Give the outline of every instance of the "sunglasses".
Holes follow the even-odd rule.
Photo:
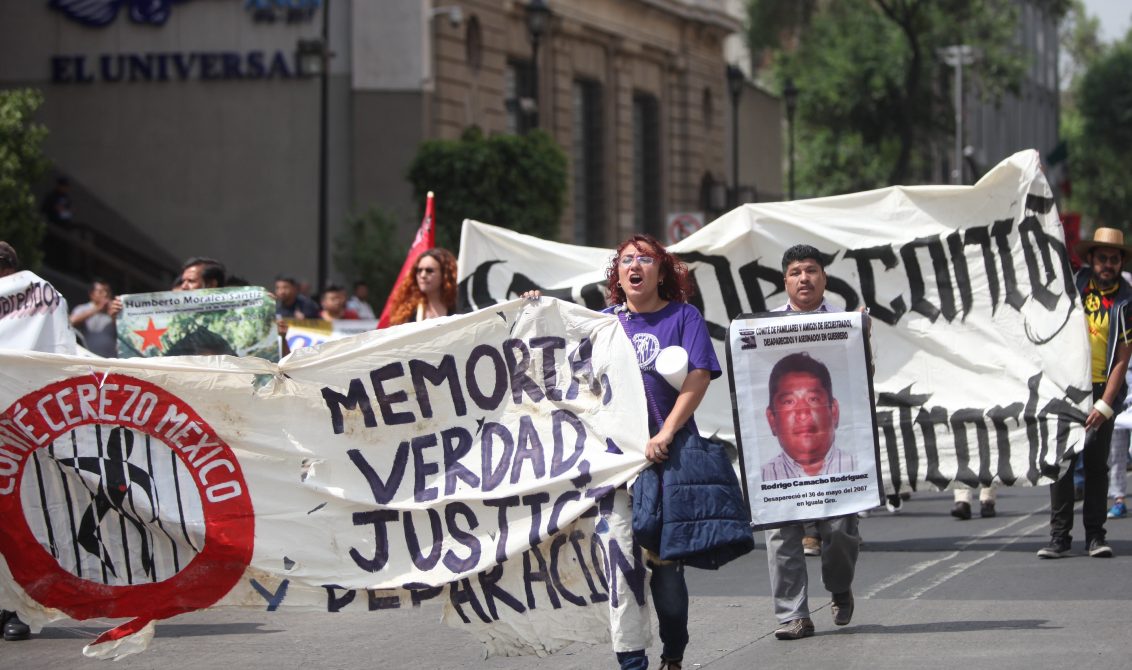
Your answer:
[[[635,259],[641,266],[651,266],[656,262],[656,258],[649,255],[637,254],[639,255],[626,255],[620,258],[620,265],[627,267],[632,265]]]
[[[1096,251],[1097,252],[1093,252],[1093,259],[1103,264],[1114,264],[1118,265],[1123,263],[1123,255],[1119,253],[1108,253]]]

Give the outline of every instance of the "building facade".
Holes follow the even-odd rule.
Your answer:
[[[1016,43],[1028,65],[1019,83],[1016,93],[1008,92],[997,100],[992,100],[980,90],[977,79],[965,87],[963,108],[965,131],[961,140],[964,157],[961,183],[973,183],[1002,160],[1020,150],[1035,148],[1044,156],[1054,150],[1059,143],[1060,103],[1058,21],[1045,8],[1045,4],[1028,0],[1014,0],[1019,16],[1015,36]],[[948,146],[942,150],[940,181],[947,181],[954,167],[954,151]]]
[[[549,0],[550,19],[540,39],[536,75],[525,0],[215,0],[139,3],[40,1],[2,3],[0,19],[0,88],[36,87],[45,93],[40,119],[50,130],[45,153],[79,187],[75,214],[112,212],[89,224],[120,236],[146,240],[169,257],[214,256],[254,283],[265,283],[282,271],[317,282],[320,229],[330,258],[347,214],[378,206],[395,214],[403,228],[398,244],[406,244],[421,216],[405,174],[421,140],[458,137],[472,124],[489,133],[521,133],[536,124],[553,136],[569,158],[568,205],[557,235],[562,242],[607,246],[632,231],[645,230],[666,238],[669,217],[692,212],[708,222],[726,208],[732,157],[738,155],[743,193],[781,194],[781,118],[777,99],[748,84],[740,100],[739,145],[733,137],[722,41],[741,28],[740,18],[726,0]],[[325,31],[328,44],[325,145],[321,134],[321,78],[302,73],[298,52]]]

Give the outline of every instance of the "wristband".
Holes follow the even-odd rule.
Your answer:
[[[1112,418],[1114,411],[1103,399],[1098,399],[1094,404],[1094,408],[1105,417],[1106,420]]]

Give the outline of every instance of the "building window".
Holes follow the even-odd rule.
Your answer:
[[[587,80],[576,80],[573,85],[572,108],[573,141],[572,146],[573,180],[574,243],[591,246],[606,246],[606,230],[604,214],[604,202],[602,88],[600,83]]]
[[[465,39],[466,62],[468,66],[473,73],[478,73],[482,66],[482,53],[483,49],[481,28],[479,20],[477,16],[472,16],[468,21],[466,28]]]
[[[714,114],[715,114],[712,90],[710,87],[704,87],[702,95],[702,103],[701,103],[703,119],[703,125],[706,130],[712,130],[714,123]]]
[[[632,131],[633,135],[633,188],[634,224],[636,229],[653,235],[659,239],[663,236],[661,216],[660,187],[659,106],[656,98],[649,94],[635,93],[633,99]]]
[[[533,128],[534,99],[531,74],[531,61],[513,60],[508,61],[504,76],[504,98],[507,117],[507,132],[514,134],[525,134]]]

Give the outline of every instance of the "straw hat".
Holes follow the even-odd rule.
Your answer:
[[[1084,258],[1091,253],[1094,248],[1101,247],[1117,249],[1123,253],[1125,263],[1132,259],[1132,247],[1125,245],[1123,232],[1119,229],[1104,227],[1099,227],[1094,231],[1093,240],[1079,240],[1074,247],[1074,251],[1079,257]]]

